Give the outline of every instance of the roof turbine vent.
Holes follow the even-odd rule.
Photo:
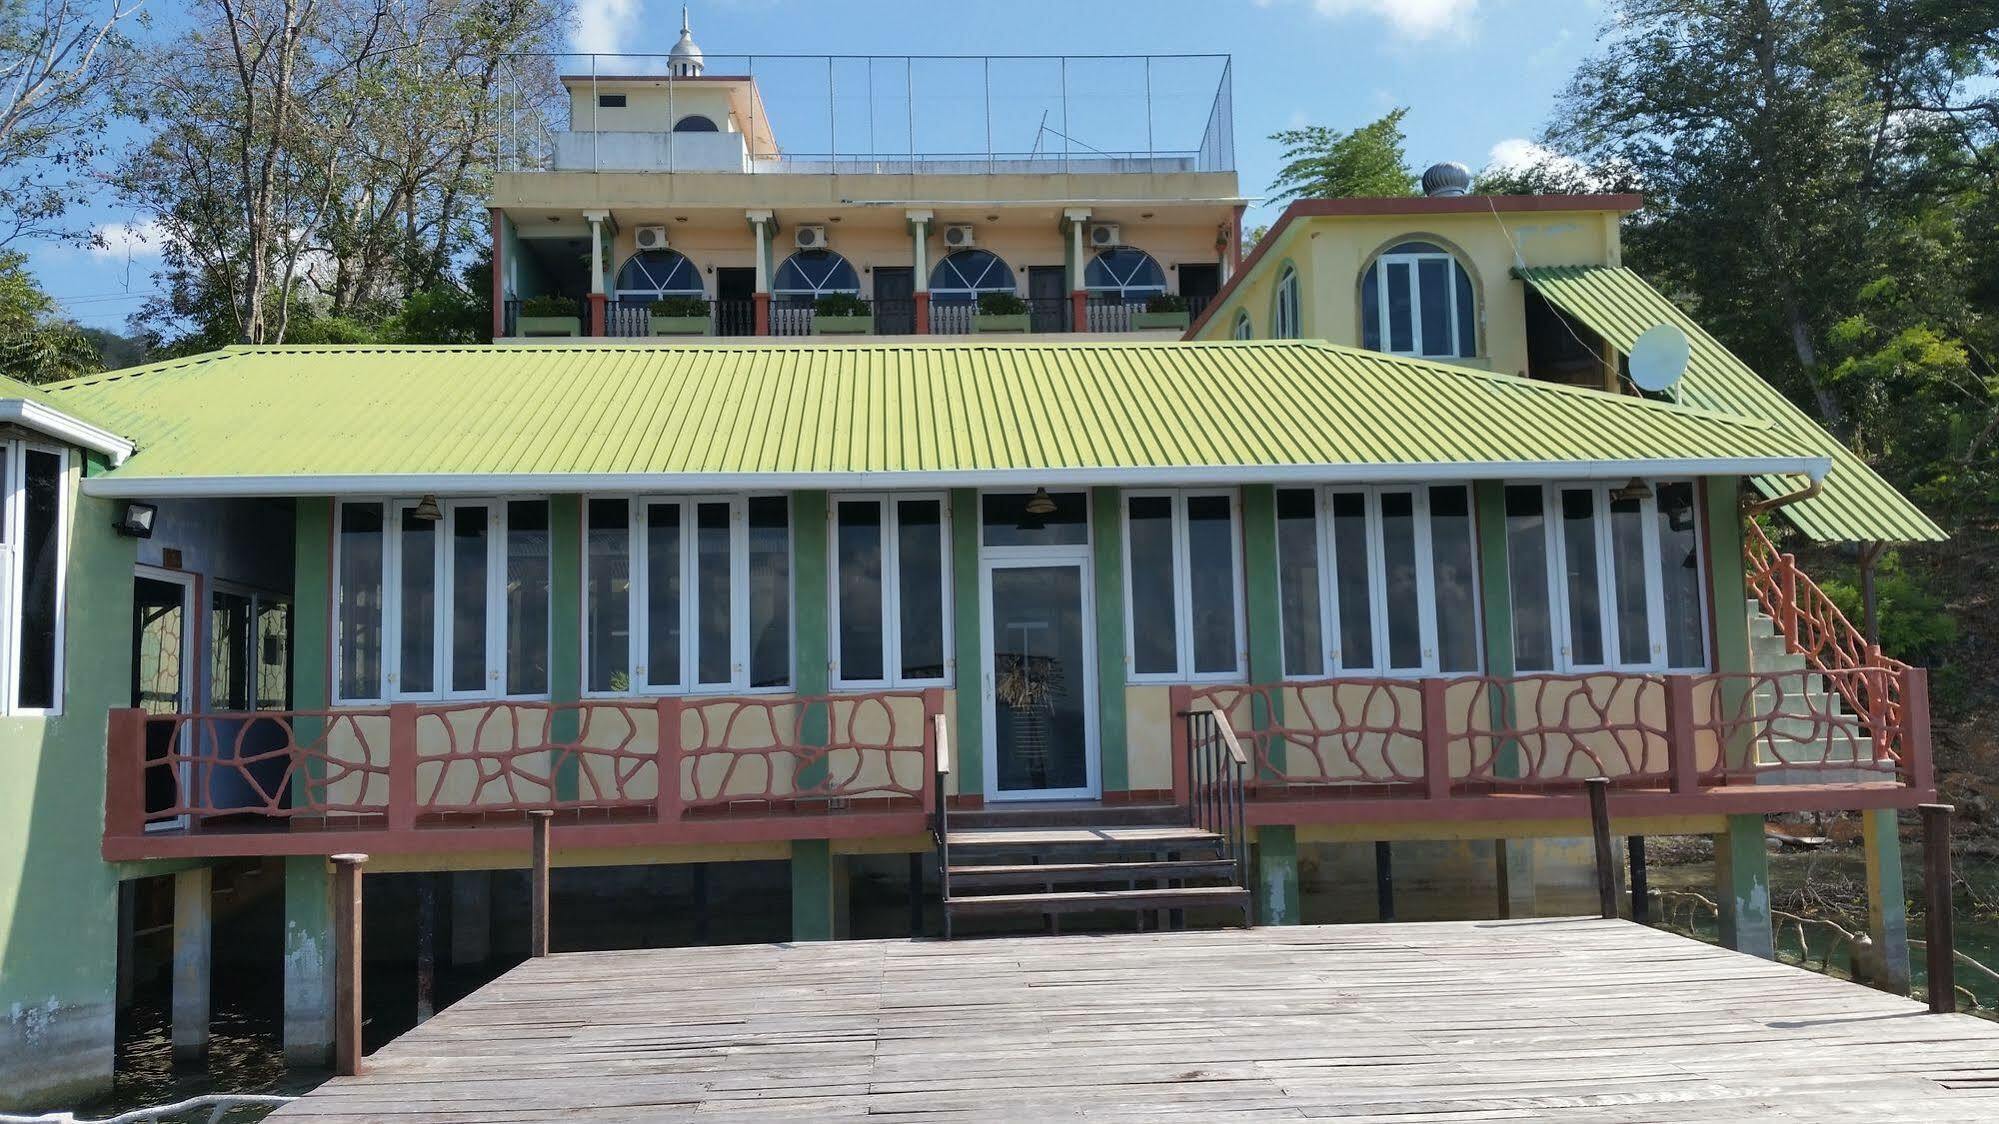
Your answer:
[[[1423,174],[1421,183],[1424,195],[1431,197],[1453,197],[1468,195],[1472,182],[1472,174],[1466,165],[1456,162],[1443,162],[1432,166]]]

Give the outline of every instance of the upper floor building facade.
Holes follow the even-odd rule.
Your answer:
[[[1222,56],[1046,58],[705,57],[686,26],[669,56],[568,59],[521,77],[552,92],[522,107],[492,195],[495,339],[547,336],[797,336],[835,332],[927,335],[1175,332],[1214,296],[1238,263],[1244,199],[1234,169],[1229,60]]]

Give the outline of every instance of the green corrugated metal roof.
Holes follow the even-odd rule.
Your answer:
[[[52,385],[53,398],[88,410],[134,436],[139,450],[123,467],[92,482],[104,494],[308,494],[423,485],[424,491],[468,491],[489,477],[534,478],[535,487],[729,487],[769,477],[770,486],[995,483],[1010,469],[1058,483],[1269,477],[1336,465],[1394,480],[1396,467],[1465,466],[1464,475],[1614,475],[1634,461],[1718,473],[1822,467],[1811,446],[1779,436],[1759,421],[1311,342],[1099,343],[240,348]]]
[[[1640,333],[1661,323],[1673,323],[1685,331],[1691,342],[1691,361],[1677,388],[1680,403],[1766,420],[1793,445],[1804,444],[1831,458],[1832,466],[1819,496],[1779,509],[1803,532],[1816,541],[1940,541],[1948,536],[1925,514],[1779,392],[1704,331],[1689,316],[1628,268],[1570,266],[1521,269],[1521,276],[1551,301],[1627,354]],[[1753,482],[1765,496],[1797,491],[1805,481],[1779,476],[1760,476]]]

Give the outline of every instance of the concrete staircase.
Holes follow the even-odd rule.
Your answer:
[[[1218,909],[1250,925],[1250,896],[1225,836],[1188,825],[1189,809],[1175,805],[1102,806],[1093,803],[1020,805],[951,813],[943,850],[945,935],[951,937],[961,921],[973,919],[1038,918],[1054,929],[1060,915],[1139,913],[1150,911],[1200,911],[1203,917]]]
[[[1831,686],[1826,675],[1810,667],[1804,654],[1790,651],[1786,640],[1755,598],[1747,599],[1751,670],[1778,678],[1758,683],[1754,711],[1769,737],[1759,737],[1757,748],[1760,783],[1775,784],[1859,783],[1892,779],[1893,767],[1874,764],[1872,739],[1861,732],[1861,726],[1842,720],[1848,712],[1844,697]],[[1851,769],[1827,768],[1841,764],[1852,765]]]

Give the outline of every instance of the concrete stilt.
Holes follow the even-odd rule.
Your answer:
[[[1727,816],[1727,831],[1715,837],[1716,871],[1716,899],[1720,906],[1720,943],[1725,947],[1767,959],[1774,959],[1774,940],[1769,887],[1769,864],[1762,815],[1751,814]]]
[[[210,1001],[212,982],[212,870],[206,866],[178,872],[174,876],[172,996],[171,1001],[171,1035],[174,1057],[181,1060],[199,1059],[207,1054],[210,1038]]]
[[[831,940],[843,938],[847,932],[848,881],[845,857],[833,854],[827,840],[793,841],[791,851],[792,913],[792,940],[797,941]]]
[[[133,878],[119,882],[118,896],[117,981],[116,1005],[121,1011],[129,1007],[134,997],[136,966],[134,960],[138,881]]]
[[[450,943],[450,959],[454,968],[487,962],[491,954],[491,914],[492,886],[491,871],[462,871],[451,874]]]
[[[282,976],[284,1006],[283,1045],[287,1064],[322,1068],[330,1063],[335,1033],[335,952],[333,944],[332,881],[326,858],[314,856],[285,858],[285,925]]]
[[[1498,916],[1503,919],[1530,918],[1537,915],[1535,854],[1535,841],[1531,839],[1499,839],[1494,841],[1495,872]]]
[[[1256,837],[1256,884],[1253,890],[1256,902],[1256,922],[1260,925],[1301,925],[1301,913],[1296,828],[1288,825],[1259,827]]]
[[[1873,944],[1873,963],[1865,967],[1874,972],[1873,984],[1880,989],[1903,995],[1910,994],[1911,969],[1906,901],[1897,813],[1890,809],[1862,811],[1869,920],[1869,934]]]
[[[440,875],[433,872],[416,873],[417,921],[415,959],[416,1020],[419,1026],[435,1015],[435,987],[438,914],[437,883]]]

